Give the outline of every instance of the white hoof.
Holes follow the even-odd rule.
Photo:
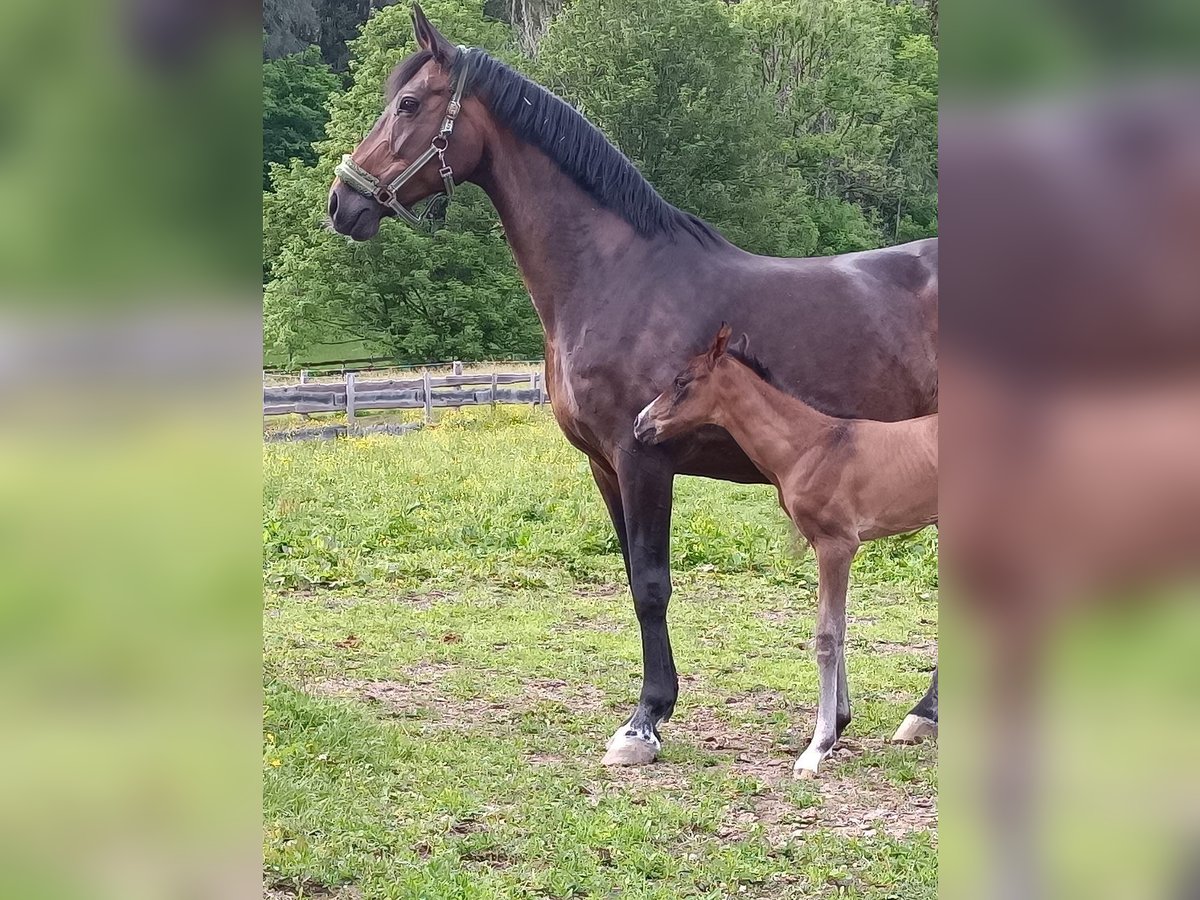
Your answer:
[[[816,749],[809,747],[799,758],[794,765],[793,774],[796,779],[803,780],[816,779],[820,763],[823,757]]]
[[[652,732],[647,735],[623,725],[607,742],[607,751],[601,762],[607,766],[638,766],[649,765],[656,760],[661,749],[661,742]]]
[[[909,714],[903,721],[891,739],[891,743],[906,744],[915,744],[929,737],[936,737],[938,733],[938,723],[920,716]]]

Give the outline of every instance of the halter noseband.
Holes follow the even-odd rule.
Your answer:
[[[455,188],[453,173],[444,156],[460,109],[470,63],[470,48],[459,45],[458,50],[464,57],[460,64],[457,80],[440,129],[431,142],[430,147],[400,173],[389,185],[382,186],[379,178],[365,170],[354,162],[350,154],[345,154],[335,170],[335,175],[356,192],[372,198],[390,209],[411,226],[418,227],[448,205]],[[435,157],[439,160],[444,192],[433,195],[418,214],[400,202],[397,197],[399,190]]]

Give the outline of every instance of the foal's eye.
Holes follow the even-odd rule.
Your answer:
[[[675,391],[682,391],[687,385],[687,379],[681,376],[676,378],[673,384]]]
[[[414,97],[403,97],[398,104],[398,111],[411,114],[416,112],[419,107],[419,103]]]

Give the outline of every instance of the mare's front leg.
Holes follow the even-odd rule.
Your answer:
[[[817,722],[811,743],[795,763],[794,773],[797,778],[812,778],[816,776],[820,762],[829,754],[838,737],[840,712],[844,712],[847,722],[849,715],[848,689],[842,704],[846,621],[846,600],[850,568],[858,543],[849,539],[823,539],[815,543],[819,574],[817,623],[815,641],[819,681],[819,696]]]
[[[892,739],[892,743],[915,743],[927,737],[938,735],[938,671],[935,667],[930,686],[922,699],[908,714],[897,730]]]
[[[654,762],[661,748],[658,726],[672,715],[678,692],[678,681],[669,638],[666,618],[671,592],[669,561],[670,520],[674,472],[668,462],[657,451],[638,447],[621,456],[617,470],[621,500],[625,518],[630,584],[641,634],[643,661],[643,682],[638,704],[632,715],[609,740],[603,763],[607,765],[643,765]]]

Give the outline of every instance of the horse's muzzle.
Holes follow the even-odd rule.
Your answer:
[[[651,444],[656,443],[657,433],[657,428],[648,415],[649,409],[649,405],[637,415],[634,424],[634,434],[636,439],[643,442]]]

